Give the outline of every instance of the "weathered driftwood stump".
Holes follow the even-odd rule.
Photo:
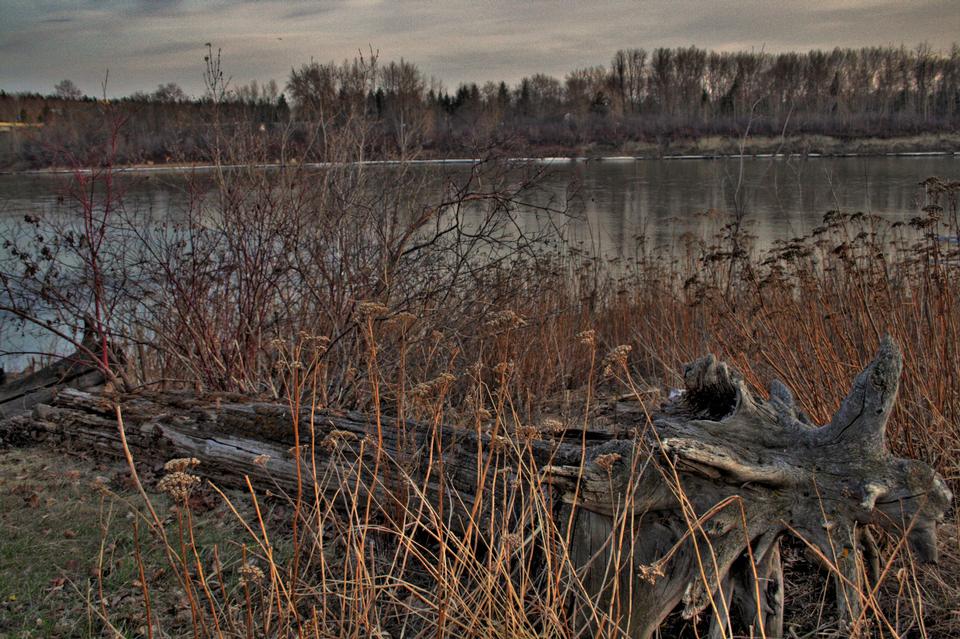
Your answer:
[[[869,565],[876,550],[867,526],[872,523],[899,536],[905,533],[917,560],[936,561],[936,529],[953,497],[944,482],[926,463],[894,457],[885,446],[885,427],[896,398],[902,362],[898,347],[886,338],[873,362],[861,373],[831,423],[822,427],[813,426],[797,407],[790,391],[778,381],[770,384],[770,400],[755,398],[738,374],[711,356],[689,365],[685,371],[686,392],[682,400],[664,408],[643,440],[656,454],[656,463],[645,464],[645,451],[629,442],[612,441],[589,452],[591,460],[612,453],[620,456],[620,469],[641,468],[640,472],[612,471],[612,488],[606,488],[604,474],[594,471],[581,492],[574,551],[577,564],[592,562],[586,577],[594,592],[632,592],[622,623],[634,637],[648,637],[675,606],[682,602],[685,615],[692,616],[710,607],[715,613],[712,634],[720,636],[719,625],[734,616],[763,628],[767,637],[782,636],[783,598],[778,539],[786,532],[803,538],[835,568],[837,605],[841,620],[855,620],[861,612],[865,557]],[[633,543],[620,544],[620,556],[606,540],[617,515],[635,519]],[[605,566],[616,561],[634,571],[622,571],[618,584],[606,578]],[[696,519],[724,504],[707,522]]]
[[[454,528],[489,518],[466,512],[466,504],[485,503],[478,497],[504,489],[519,472],[537,472],[560,522],[571,522],[569,554],[577,574],[596,604],[578,613],[585,624],[599,625],[598,610],[632,637],[649,637],[678,604],[687,616],[713,612],[711,636],[744,626],[771,637],[782,636],[784,592],[778,540],[786,533],[804,538],[835,570],[838,612],[843,620],[855,620],[861,612],[860,592],[874,548],[867,526],[872,524],[907,538],[918,560],[936,560],[936,527],[953,497],[944,483],[926,463],[893,457],[885,447],[884,430],[896,397],[901,364],[898,348],[887,339],[873,362],[855,380],[853,388],[831,423],[819,428],[808,421],[782,383],[771,383],[769,401],[753,396],[739,375],[710,355],[686,367],[686,392],[649,419],[639,403],[616,404],[585,432],[571,428],[534,437],[496,425],[493,430],[434,427],[383,417],[378,429],[369,417],[350,413],[305,410],[295,420],[285,404],[253,402],[236,397],[201,398],[171,394],[104,397],[66,388],[49,404],[38,405],[31,416],[8,420],[0,426],[116,454],[120,449],[115,406],[124,416],[126,439],[136,458],[153,460],[189,456],[201,459],[200,469],[219,485],[243,484],[248,476],[254,484],[294,488],[297,484],[296,451],[304,465],[340,482],[306,483],[334,501],[343,499],[343,481],[372,490],[384,507],[424,495]],[[387,478],[371,476],[371,457],[389,460]],[[396,478],[413,477],[421,490],[398,493]]]

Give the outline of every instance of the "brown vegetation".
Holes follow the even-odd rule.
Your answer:
[[[958,475],[960,268],[957,182],[933,178],[923,185],[924,208],[907,221],[892,223],[862,213],[830,212],[811,236],[784,241],[767,251],[753,250],[742,216],[734,216],[717,237],[689,238],[684,250],[658,253],[639,237],[635,253],[612,264],[560,244],[565,202],[536,206],[538,168],[491,159],[432,180],[402,164],[377,171],[349,162],[363,158],[375,125],[361,113],[347,113],[337,127],[312,130],[313,152],[334,167],[261,172],[253,165],[270,154],[268,143],[256,135],[215,136],[214,195],[198,184],[193,204],[181,214],[162,218],[127,208],[111,177],[122,116],[109,128],[102,170],[77,171],[66,197],[77,205],[74,218],[30,218],[6,240],[0,311],[53,332],[100,360],[112,384],[128,388],[184,388],[285,398],[294,407],[358,408],[374,416],[414,417],[424,422],[532,424],[586,418],[598,396],[628,392],[641,405],[680,383],[679,365],[710,351],[735,364],[756,393],[773,377],[785,381],[814,423],[826,423],[885,332],[903,348],[905,373],[887,437],[895,452],[927,461],[956,486]],[[150,608],[151,582],[139,578],[148,635],[163,636],[153,624],[200,636],[260,636],[275,632],[313,636],[576,636],[567,605],[586,594],[554,582],[565,568],[532,551],[551,544],[549,510],[533,499],[529,529],[488,538],[480,553],[447,525],[443,512],[408,505],[391,520],[371,516],[370,505],[343,513],[330,503],[283,496],[289,517],[270,523],[261,510],[263,495],[250,491],[252,511],[239,518],[247,536],[241,559],[226,567],[198,545],[184,495],[195,484],[181,468],[171,529],[147,499],[137,506],[135,519],[166,559],[183,595],[190,617],[168,627]],[[884,586],[862,596],[880,602],[856,622],[859,633],[943,636],[956,630],[956,620],[943,613],[958,592],[942,573],[916,566],[897,539],[884,540]],[[101,592],[90,600],[98,628],[111,629],[110,612]],[[342,478],[305,468],[304,481],[334,485]],[[340,482],[347,503],[364,504],[360,486]],[[796,619],[801,630],[830,622],[832,613],[822,608],[823,617]],[[125,351],[123,375],[111,364],[107,343]],[[80,318],[86,318],[97,339],[84,342]],[[514,494],[539,495],[535,482]]]

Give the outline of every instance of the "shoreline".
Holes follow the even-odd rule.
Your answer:
[[[547,145],[520,148],[515,155],[501,159],[505,161],[549,164],[603,162],[634,162],[700,160],[855,158],[890,157],[960,157],[960,131],[883,138],[866,136],[846,139],[820,135],[801,135],[782,137],[755,136],[746,139],[720,136],[712,136],[655,142],[627,141],[617,144],[590,143],[568,147]],[[275,161],[251,164],[223,164],[220,168],[229,169],[246,168],[281,169],[287,167],[302,167],[318,169],[334,166],[395,166],[404,162],[415,165],[471,165],[488,158],[451,155],[446,157],[442,153],[426,148],[419,159],[373,159],[349,163],[308,162],[303,163]],[[157,163],[148,161],[141,163],[128,163],[115,165],[112,170],[117,173],[142,174],[169,172],[210,172],[218,166],[208,161],[196,161]],[[79,169],[63,166],[22,169],[12,166],[0,169],[0,175],[64,175],[78,170],[89,173],[96,169],[89,167]]]
[[[960,158],[960,150],[934,150],[928,151],[847,152],[736,153],[732,154],[714,153],[686,153],[655,155],[582,155],[560,156],[520,156],[503,158],[503,161],[550,164],[606,162],[694,161],[748,159],[816,159],[896,157],[900,158],[949,157]],[[402,164],[423,165],[469,165],[484,162],[485,158],[455,158],[442,158],[402,160],[369,160],[347,163],[313,162],[302,163],[294,162],[275,162],[248,164],[219,164],[220,169],[258,168],[267,169],[278,169],[290,167],[325,168],[336,166],[394,166]],[[208,172],[217,169],[218,165],[207,163],[164,163],[160,164],[117,165],[111,169],[116,173],[139,174],[174,172]],[[89,167],[77,169],[62,167],[49,167],[45,168],[17,170],[0,170],[0,176],[35,175],[65,175],[77,172],[90,173],[96,169]]]

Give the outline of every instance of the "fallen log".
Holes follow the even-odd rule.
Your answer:
[[[870,554],[869,525],[907,538],[917,560],[936,561],[936,529],[953,497],[943,481],[926,463],[894,457],[885,444],[885,427],[894,406],[902,364],[899,349],[888,338],[868,365],[829,424],[816,427],[798,408],[790,391],[780,382],[771,383],[767,401],[753,394],[738,373],[710,355],[685,367],[685,392],[649,418],[641,403],[619,403],[599,417],[589,432],[494,425],[490,428],[427,427],[413,422],[326,410],[292,413],[286,405],[231,397],[203,398],[170,394],[103,396],[65,388],[50,403],[36,406],[31,416],[7,420],[1,428],[25,429],[37,437],[114,454],[121,453],[116,414],[119,405],[130,450],[139,459],[199,458],[201,471],[219,485],[252,483],[294,491],[299,486],[297,453],[308,489],[335,501],[344,499],[343,483],[359,486],[361,497],[371,491],[384,509],[421,498],[430,502],[456,530],[469,530],[476,522],[506,516],[481,509],[521,475],[534,475],[561,523],[571,521],[569,556],[585,588],[630,637],[649,638],[677,605],[688,618],[712,610],[711,637],[732,636],[736,624],[769,638],[782,636],[784,597],[779,542],[784,534],[802,538],[834,568],[838,614],[843,622],[857,619],[863,607],[864,553]],[[321,475],[339,478],[331,483],[314,480]]]
[[[104,383],[105,379],[98,365],[93,361],[90,355],[96,348],[94,333],[88,330],[85,334],[80,347],[72,354],[57,360],[35,372],[19,377],[0,385],[0,420],[28,412],[37,404],[49,403],[61,388],[89,389]]]

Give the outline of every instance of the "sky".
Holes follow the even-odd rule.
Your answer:
[[[109,69],[108,95],[154,90],[159,83],[176,82],[192,95],[201,95],[204,46],[208,41],[222,50],[224,72],[237,83],[275,79],[283,85],[292,67],[311,61],[340,61],[372,48],[379,51],[381,61],[404,57],[451,89],[461,82],[515,81],[541,71],[561,78],[574,68],[607,63],[618,48],[692,45],[719,50],[805,51],[809,49],[928,43],[936,50],[947,51],[960,36],[960,0],[589,0],[121,0],[0,0],[0,90],[50,92],[61,79],[69,78],[88,94],[97,94]]]

